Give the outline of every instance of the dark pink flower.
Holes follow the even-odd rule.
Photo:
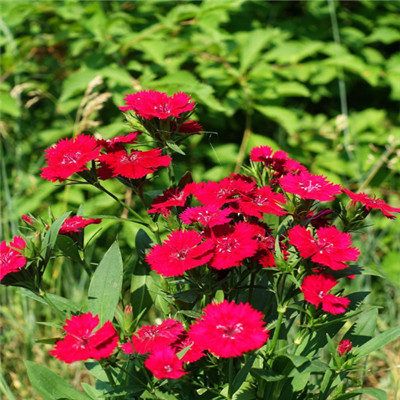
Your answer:
[[[95,138],[91,136],[80,134],[74,139],[62,139],[54,146],[47,149],[45,157],[47,161],[47,166],[42,169],[41,177],[53,182],[57,181],[61,182],[63,181],[75,173],[87,170],[86,164],[90,161],[94,160],[99,157],[100,148]]]
[[[241,265],[241,264],[245,258],[252,257],[256,252],[258,248],[258,242],[256,238],[258,231],[251,224],[244,222],[239,222],[234,227],[222,226],[213,228],[211,241],[212,240],[214,244],[214,256],[210,262],[210,266],[217,269],[224,269]]]
[[[171,157],[161,155],[161,149],[156,148],[148,151],[131,150],[129,154],[124,150],[114,152],[107,154],[100,155],[101,162],[105,163],[110,167],[113,172],[113,176],[117,176],[119,175],[127,178],[138,179],[156,171],[160,167],[167,167],[172,161]]]
[[[280,179],[280,185],[285,192],[295,194],[299,196],[303,199],[310,199],[322,201],[329,201],[334,200],[334,196],[342,192],[341,185],[334,184],[328,181],[327,178],[321,175],[312,175],[307,171],[303,171],[296,175],[287,174]]]
[[[4,276],[10,273],[16,272],[25,266],[27,261],[25,257],[21,254],[22,250],[26,247],[26,243],[22,237],[17,236],[7,245],[5,240],[0,243],[0,282],[4,277]]]
[[[179,130],[180,133],[193,134],[200,134],[203,130],[203,129],[202,125],[197,122],[193,120],[189,120],[191,121],[184,122],[184,123],[180,125]]]
[[[117,136],[113,138],[109,139],[98,139],[97,142],[100,146],[104,148],[107,152],[113,152],[119,150],[123,150],[124,148],[122,144],[131,144],[136,143],[138,137],[141,133],[142,132],[134,131],[136,132],[132,132],[127,135]]]
[[[163,348],[167,347],[178,340],[179,336],[185,332],[184,328],[181,322],[170,318],[164,321],[159,325],[146,325],[141,327],[132,337],[131,341],[121,346],[122,349],[125,353],[130,354],[136,352],[140,354],[150,353]]]
[[[179,359],[174,351],[171,347],[166,347],[161,349],[156,350],[148,356],[144,363],[144,364],[152,373],[157,379],[177,379],[188,373],[183,370],[183,360]]]
[[[23,221],[29,225],[34,225],[35,221],[35,219],[27,215],[22,215],[21,218]]]
[[[151,209],[147,211],[149,214],[154,213],[161,213],[165,218],[169,215],[172,208],[177,206],[181,207],[185,206],[187,198],[191,193],[185,188],[171,187],[158,196],[154,199],[151,205]]]
[[[59,234],[66,235],[67,235],[74,232],[78,232],[80,231],[87,226],[93,224],[97,224],[101,223],[102,219],[96,219],[92,218],[90,219],[86,219],[80,216],[76,216],[68,218],[64,221],[64,222],[59,231]]]
[[[366,210],[370,211],[372,209],[377,209],[381,211],[385,217],[390,219],[394,219],[397,217],[389,212],[400,212],[400,208],[394,208],[387,204],[384,200],[377,198],[373,198],[364,193],[353,193],[347,189],[343,188],[343,192],[347,194],[350,198],[353,206],[359,202],[365,206]]]
[[[151,119],[155,118],[164,119],[171,117],[179,118],[184,113],[192,111],[194,109],[195,103],[190,101],[192,97],[180,92],[176,93],[172,96],[168,96],[166,93],[149,90],[144,90],[136,93],[126,95],[124,99],[126,105],[119,108],[123,111],[131,110],[143,118],[147,119]]]
[[[254,309],[247,303],[236,304],[225,300],[221,303],[214,303],[210,304],[203,310],[204,315],[192,325],[189,330],[189,336],[193,341],[197,345],[201,348],[209,351],[216,356],[227,358],[240,356],[249,351],[258,349],[264,345],[268,338],[268,332],[263,321],[264,315],[260,312]]]
[[[349,339],[343,339],[339,344],[337,349],[339,354],[342,355],[349,352],[353,348],[352,343]]]
[[[246,195],[240,197],[236,202],[232,204],[232,208],[237,208],[237,212],[249,216],[253,216],[257,218],[262,218],[264,213],[281,216],[286,214],[286,211],[281,207],[287,202],[283,194],[273,192],[272,188],[266,185],[265,187],[257,188]]]
[[[203,241],[203,237],[194,230],[189,230],[183,231],[173,231],[161,245],[155,245],[146,256],[146,260],[150,265],[153,270],[166,277],[178,276],[183,275],[185,271],[207,263],[212,257],[213,244],[209,241]]]
[[[322,274],[320,275],[310,275],[305,277],[301,286],[301,290],[304,295],[304,299],[317,307],[321,304],[323,310],[334,315],[344,313],[350,302],[349,298],[336,296],[328,293],[332,288],[338,284],[338,281],[332,276],[328,274]]]
[[[118,344],[118,334],[110,321],[106,321],[100,328],[95,331],[94,330],[99,324],[99,316],[93,316],[90,312],[76,316],[72,315],[70,320],[66,320],[66,324],[63,327],[67,334],[63,340],[57,342],[54,349],[49,352],[58,359],[67,363],[71,363],[77,361],[92,359],[99,360],[110,356]]]
[[[184,224],[192,224],[197,222],[205,227],[212,227],[229,223],[232,219],[227,216],[234,211],[228,207],[222,210],[215,206],[211,205],[207,206],[203,206],[186,208],[186,210],[180,214],[180,218]]]
[[[171,345],[172,348],[175,352],[177,354],[186,349],[185,353],[182,357],[178,357],[184,362],[195,362],[201,358],[205,355],[202,348],[197,345],[191,340],[186,332],[180,335],[178,340]]]
[[[354,247],[350,247],[352,243],[350,234],[341,232],[334,226],[328,227],[322,227],[317,230],[317,240],[313,237],[310,231],[299,225],[297,225],[288,232],[289,242],[298,249],[301,257],[306,258],[311,257],[312,261],[329,267],[334,270],[339,270],[349,267],[345,262],[356,261],[360,253],[358,249]]]
[[[225,204],[235,201],[237,198],[250,192],[255,188],[255,182],[247,177],[243,177],[239,175],[228,177],[223,179],[219,182],[212,182],[192,183],[188,185],[193,194],[201,204],[205,205],[212,205],[220,208]]]

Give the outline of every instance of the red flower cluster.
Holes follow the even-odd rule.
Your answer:
[[[348,339],[343,339],[339,344],[337,349],[339,354],[342,355],[351,351],[352,347],[353,349],[352,342]]]
[[[68,363],[84,360],[92,359],[99,360],[110,356],[118,344],[118,334],[109,320],[96,331],[93,330],[99,325],[99,316],[93,316],[90,312],[82,315],[72,316],[70,320],[66,320],[66,324],[63,327],[67,334],[63,340],[57,342],[54,349],[49,352],[58,359]]]
[[[26,243],[22,237],[17,236],[10,242],[8,246],[5,240],[0,243],[0,282],[4,277],[4,276],[10,273],[16,272],[25,266],[27,261],[25,257],[21,254],[22,250],[26,247]]]
[[[150,353],[145,361],[145,365],[153,374],[158,379],[176,379],[186,374],[183,369],[184,363],[197,361],[205,354],[189,337],[181,322],[175,320],[170,318],[166,320],[159,325],[147,325],[142,327],[132,336],[131,341],[126,343],[121,346],[122,350],[127,354],[132,354],[136,352],[140,354],[145,354]],[[185,349],[185,354],[180,357],[179,353]]]
[[[168,96],[166,93],[149,90],[144,90],[136,93],[126,95],[124,99],[126,105],[119,108],[123,111],[128,111],[130,110],[137,114],[141,117],[147,119],[159,118],[160,119],[166,119],[171,117],[180,118],[183,113],[191,112],[194,109],[195,103],[189,101],[191,100],[190,96],[180,92],[176,93],[172,96]]]

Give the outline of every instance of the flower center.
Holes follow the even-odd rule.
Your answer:
[[[318,297],[321,299],[323,299],[325,295],[324,291],[321,290],[318,294]]]
[[[75,151],[77,152],[64,154],[63,158],[61,162],[62,165],[75,164],[80,160],[82,153],[79,151]]]
[[[223,334],[221,335],[225,338],[235,339],[235,336],[239,334],[243,331],[243,326],[241,323],[237,323],[233,325],[221,325],[221,324],[216,326],[217,330]]]
[[[154,110],[158,111],[159,112],[170,114],[171,112],[170,105],[168,104],[159,104],[161,105],[154,106]]]
[[[184,249],[186,250],[181,250],[176,252],[176,253],[173,254],[173,257],[178,259],[181,260],[185,260],[187,257],[187,255],[189,251],[189,249]]]
[[[164,371],[167,373],[171,373],[173,370],[172,366],[170,365],[165,365],[164,367]]]
[[[217,244],[216,249],[217,247],[217,252],[221,253],[225,252],[230,253],[236,248],[239,246],[238,240],[234,238],[224,237],[224,238],[217,240]]]
[[[321,185],[319,184],[313,183],[312,180],[308,180],[308,182],[303,182],[299,183],[299,186],[304,190],[308,192],[312,192],[317,191],[321,189]]]

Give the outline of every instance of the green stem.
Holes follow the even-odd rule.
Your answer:
[[[286,307],[278,306],[278,317],[274,333],[269,351],[272,355],[274,351],[276,346],[279,335],[280,329],[283,319],[284,315],[286,311]]]
[[[40,289],[39,292],[40,297],[42,297],[45,302],[50,306],[57,315],[60,320],[64,322],[65,320],[65,316],[59,308],[49,299],[47,295],[44,291]]]

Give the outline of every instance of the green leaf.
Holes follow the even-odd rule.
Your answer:
[[[167,146],[171,149],[177,153],[184,155],[186,155],[186,154],[177,144],[172,141],[168,140],[169,141],[166,141]]]
[[[51,226],[45,235],[43,242],[42,251],[41,255],[45,259],[45,263],[47,263],[51,255],[51,253],[56,243],[59,231],[61,227],[64,222],[69,216],[71,212],[67,212],[57,219]]]
[[[290,97],[310,97],[310,92],[308,88],[304,85],[298,82],[292,81],[294,82],[282,82],[277,85],[276,90],[279,96]]]
[[[251,367],[252,367],[257,356],[256,354],[252,354],[247,360],[245,364],[239,371],[236,375],[233,380],[232,385],[229,389],[229,393],[232,395],[236,393],[242,385],[246,379],[248,374],[249,374]]]
[[[288,133],[292,134],[296,132],[298,125],[298,121],[297,117],[295,113],[285,108],[276,106],[256,106],[255,108],[262,114],[268,118],[274,121],[283,127]]]
[[[356,358],[358,359],[362,358],[379,349],[394,340],[400,336],[400,326],[396,326],[384,332],[373,338],[366,343],[360,347],[358,349]]]
[[[82,260],[79,253],[78,248],[76,244],[72,239],[71,237],[64,235],[59,235],[57,238],[56,243],[57,247],[62,251],[64,255],[68,257],[73,261],[78,263],[82,263]]]
[[[261,368],[252,368],[250,371],[251,374],[256,377],[259,378],[268,382],[274,382],[279,381],[283,379],[285,379],[285,375],[281,374],[278,374],[277,372],[270,370],[268,371]]]
[[[89,287],[88,298],[88,309],[95,315],[99,315],[100,324],[104,324],[108,320],[112,321],[117,307],[122,286],[123,272],[123,265],[118,243],[114,242],[102,259],[94,274]]]
[[[11,116],[16,118],[20,117],[21,113],[20,107],[18,105],[17,101],[8,93],[4,91],[0,91],[0,102],[2,109],[2,113],[7,114]]]
[[[363,394],[366,394],[373,397],[378,400],[387,400],[387,394],[383,390],[374,388],[361,388],[363,389],[358,389],[351,392],[340,395],[336,397],[335,396],[335,400],[344,400],[352,398],[359,396]]]
[[[37,392],[46,400],[70,399],[79,400],[91,400],[91,398],[86,394],[75,389],[61,378],[58,374],[41,365],[35,363],[31,361],[25,360],[24,362],[27,369],[29,379]]]
[[[240,70],[242,73],[246,71],[253,62],[254,62],[266,43],[270,39],[271,33],[275,35],[274,31],[264,30],[254,30],[249,33],[246,41],[242,44],[241,49],[239,60],[240,60]]]

